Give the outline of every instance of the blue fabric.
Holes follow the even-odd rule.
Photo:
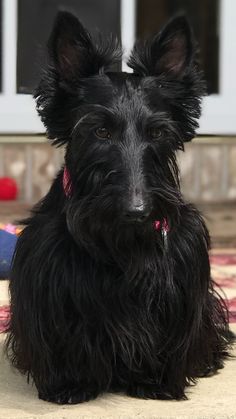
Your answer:
[[[17,240],[17,236],[13,234],[11,234],[3,230],[0,230],[0,278],[7,278],[9,274],[10,270],[11,263],[15,247]]]

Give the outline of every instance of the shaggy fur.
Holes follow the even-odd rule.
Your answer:
[[[197,377],[211,374],[221,368],[233,338],[229,331],[227,310],[222,300],[213,288],[208,258],[209,236],[201,215],[191,204],[185,202],[180,191],[175,152],[184,149],[184,142],[193,139],[200,114],[201,99],[205,92],[205,85],[197,64],[191,30],[184,17],[176,17],[153,39],[135,45],[129,61],[134,73],[111,72],[111,67],[121,56],[120,47],[114,39],[94,41],[77,19],[69,13],[62,12],[58,15],[49,43],[49,64],[36,93],[37,108],[53,144],[66,146],[65,165],[70,177],[68,188],[63,187],[63,167],[59,172],[48,193],[34,208],[18,241],[13,264],[10,286],[11,300],[11,318],[7,343],[8,356],[15,367],[34,380],[41,399],[61,403],[77,403],[94,398],[102,392],[121,391],[135,397],[159,399],[185,399],[185,386],[195,382]],[[168,235],[163,238],[163,229],[154,229],[156,220],[168,224]]]

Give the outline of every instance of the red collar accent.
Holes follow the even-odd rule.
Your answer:
[[[69,171],[68,170],[66,166],[64,167],[63,176],[63,188],[66,196],[69,197],[71,196],[72,190],[72,184]]]
[[[70,197],[72,193],[72,184],[69,171],[68,170],[66,166],[64,167],[63,176],[63,187],[66,197]],[[162,230],[163,234],[167,234],[169,231],[169,226],[166,218],[164,218],[162,222],[159,220],[155,221],[154,224],[154,229],[158,231],[158,230]]]

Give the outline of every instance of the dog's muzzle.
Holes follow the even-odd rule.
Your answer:
[[[153,226],[156,231],[161,231],[162,236],[165,248],[166,246],[167,248],[167,238],[169,230],[169,226],[166,218],[165,217],[162,221],[158,220],[154,221]],[[70,198],[72,194],[73,190],[71,178],[70,173],[67,167],[65,165],[63,173],[63,189],[66,196],[66,197]]]

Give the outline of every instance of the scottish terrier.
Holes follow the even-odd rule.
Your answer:
[[[6,349],[12,364],[34,381],[41,399],[62,404],[86,402],[104,392],[124,392],[130,396],[148,399],[186,399],[185,389],[199,377],[212,374],[222,367],[224,359],[228,357],[233,338],[229,330],[227,309],[222,299],[213,287],[208,257],[209,235],[201,215],[194,206],[185,201],[180,190],[176,151],[184,149],[184,143],[192,139],[198,126],[202,97],[205,93],[205,84],[198,63],[196,48],[191,29],[185,17],[179,16],[171,20],[160,33],[148,40],[136,43],[128,62],[134,73],[114,71],[114,66],[121,58],[121,48],[114,37],[94,40],[75,16],[67,12],[59,12],[48,44],[49,62],[35,95],[38,110],[53,145],[65,145],[65,162],[47,194],[34,208],[18,241],[14,258],[10,283],[11,311]]]

